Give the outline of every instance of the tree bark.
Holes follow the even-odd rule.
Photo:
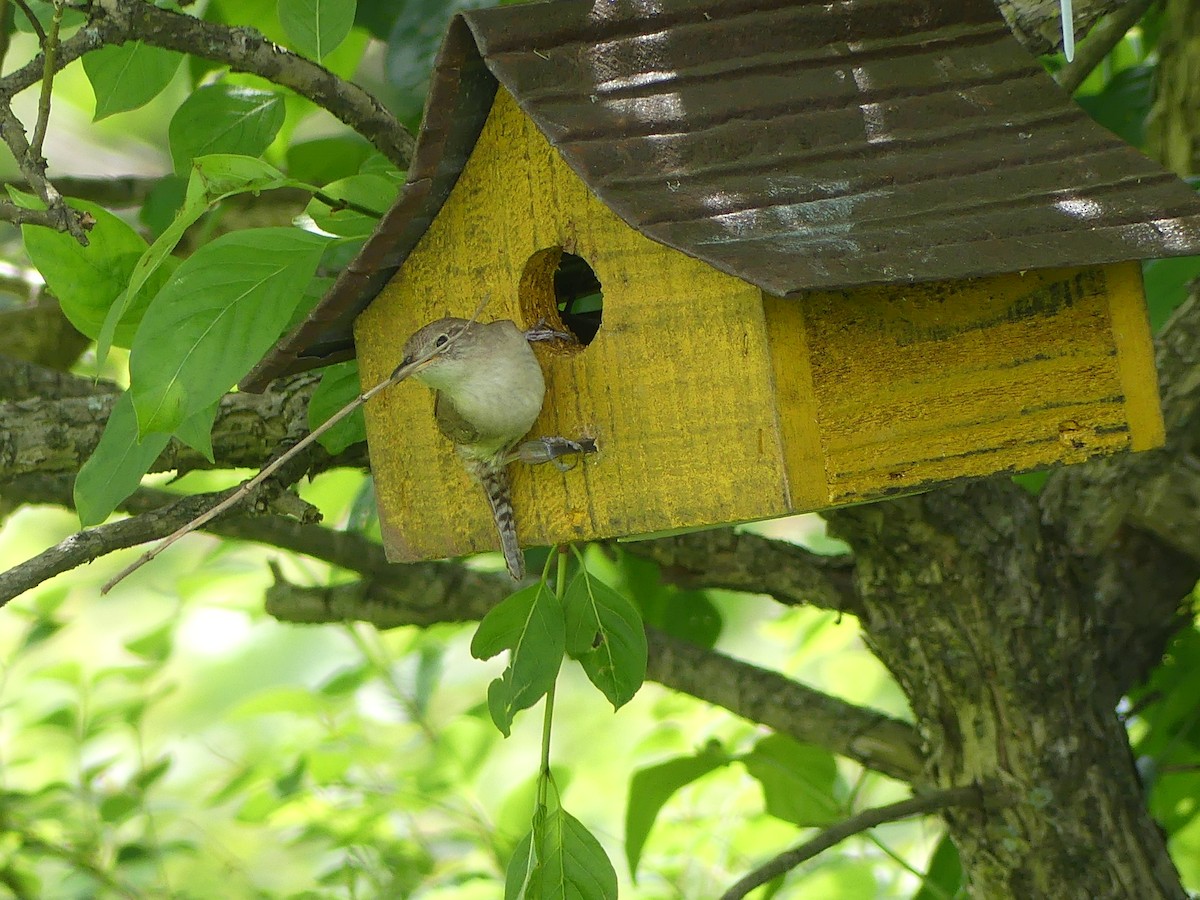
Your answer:
[[[831,529],[854,547],[865,639],[903,687],[918,723],[932,780],[943,788],[975,782],[991,787],[1009,802],[988,810],[951,810],[944,815],[975,897],[997,900],[1096,900],[1102,898],[1185,898],[1162,835],[1148,813],[1124,729],[1113,708],[1119,692],[1108,664],[1107,640],[1091,607],[1097,568],[1069,554],[1041,522],[1035,501],[1009,482],[994,480],[877,506],[856,507],[827,514]],[[1196,578],[1194,565],[1176,582],[1159,586],[1158,601],[1174,609]]]

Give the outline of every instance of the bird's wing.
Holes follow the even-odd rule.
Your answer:
[[[437,425],[442,434],[457,446],[470,445],[478,442],[481,436],[479,430],[470,424],[459,412],[452,402],[440,392],[435,392],[435,401],[434,412]]]

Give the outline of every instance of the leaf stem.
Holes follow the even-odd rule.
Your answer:
[[[550,750],[555,692],[557,680],[547,690],[545,700],[540,764],[537,791],[537,809],[535,813],[535,824],[539,819],[539,812],[543,817],[547,811],[547,795],[552,776],[550,765]],[[565,596],[567,567],[567,545],[559,544],[556,549],[557,566],[555,594],[561,606]],[[548,573],[548,568],[543,574],[544,579]]]

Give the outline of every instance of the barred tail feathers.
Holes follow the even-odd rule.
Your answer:
[[[514,580],[521,580],[525,574],[525,563],[523,554],[517,539],[515,515],[511,500],[510,483],[507,466],[498,462],[481,464],[475,467],[475,474],[482,486],[487,497],[499,535],[501,548],[510,574]]]

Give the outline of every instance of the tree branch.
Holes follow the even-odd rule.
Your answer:
[[[1062,47],[1062,32],[1060,14],[1060,0],[995,0],[996,5],[1021,43],[1035,56],[1051,52]],[[1105,14],[1126,7],[1131,0],[1074,0],[1074,19],[1076,34],[1084,34]]]
[[[406,169],[413,146],[413,138],[375,98],[353,83],[341,79],[323,67],[278,46],[251,29],[232,28],[159,8],[142,0],[98,0],[88,23],[60,44],[54,68],[60,69],[84,54],[108,44],[122,44],[132,40],[213,60],[230,66],[233,70],[258,75],[293,91],[325,109],[366,138],[395,165]],[[41,80],[46,60],[41,55],[0,80],[0,104]]]
[[[766,884],[849,837],[883,824],[955,806],[984,806],[984,794],[978,786],[968,786],[934,791],[881,807],[863,811],[825,830],[812,839],[779,855],[742,878],[722,895],[720,900],[741,900],[756,888]]]
[[[45,396],[0,403],[0,483],[21,475],[75,473],[95,449],[118,396],[111,385],[101,385],[83,393],[79,379],[74,379],[71,395],[52,400]],[[181,472],[215,468],[259,468],[280,444],[307,430],[307,405],[317,379],[311,374],[279,381],[263,394],[232,393],[221,399],[212,434],[215,464],[174,438],[150,470],[154,472],[172,470]],[[334,460],[325,455],[318,466],[321,471],[335,465],[365,466],[365,447],[359,445]]]
[[[622,542],[621,549],[634,555],[655,561],[662,567],[664,581],[687,588],[721,588],[738,591],[768,594],[784,605],[806,605],[855,614],[860,610],[853,583],[853,559],[848,556],[821,556],[794,545],[728,529],[711,529],[648,541]]]
[[[1110,14],[1098,24],[1086,40],[1080,46],[1074,60],[1055,73],[1055,79],[1064,90],[1072,94],[1079,88],[1087,77],[1145,14],[1155,0],[1133,0]]]
[[[172,497],[171,501],[156,508],[140,512],[130,518],[112,522],[76,533],[34,557],[0,574],[0,606],[50,578],[115,551],[162,538],[221,501],[229,491],[179,497],[159,491],[161,498]],[[261,484],[239,508],[242,515],[251,510],[270,511],[274,496],[301,479],[309,471],[311,454],[302,454],[277,471],[274,477]],[[43,490],[52,485],[60,490],[66,487],[64,479],[36,483]],[[310,507],[311,518],[319,518],[319,513]],[[19,481],[14,487],[15,493],[22,490]],[[32,491],[38,487],[27,486]]]
[[[363,576],[360,581],[328,587],[297,586],[280,579],[266,592],[265,611],[282,621],[317,624],[350,620],[367,622],[381,629],[478,620],[512,591],[511,581],[503,574],[480,572],[452,563],[389,564],[381,546],[358,534],[333,530],[272,515],[248,515],[235,513],[206,525],[204,531],[229,538],[257,542],[315,558]],[[911,725],[803,686],[783,676],[648,629],[649,649],[648,677],[670,688],[687,693],[799,740],[821,745],[864,766],[916,785],[925,782],[918,736]],[[182,498],[164,491],[142,488],[121,506],[135,517],[77,534],[26,564],[0,576],[0,603],[54,575],[110,552],[163,536],[211,505],[216,494]],[[18,478],[9,491],[27,502],[70,506],[70,481],[64,477]]]

